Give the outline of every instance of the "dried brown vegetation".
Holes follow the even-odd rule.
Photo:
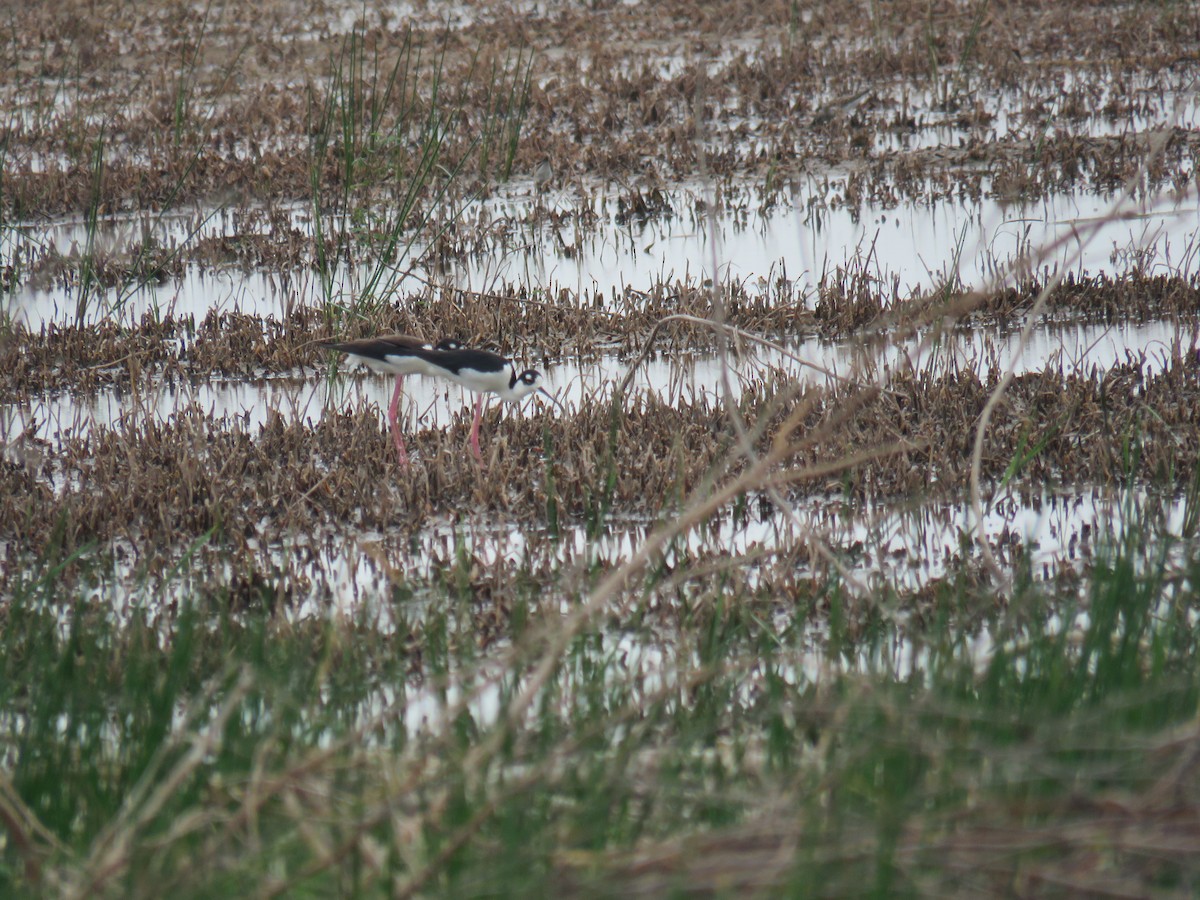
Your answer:
[[[1135,170],[1146,147],[1140,117],[1170,107],[1172,92],[1186,89],[1198,14],[1191,4],[1058,6],[889,3],[870,7],[871,35],[837,3],[706,4],[675,0],[651,5],[549,5],[538,14],[505,15],[472,3],[469,25],[448,30],[432,8],[403,19],[367,6],[361,28],[364,45],[386,65],[400,52],[410,27],[430,52],[446,47],[445,84],[469,85],[467,74],[533,49],[532,92],[514,170],[528,174],[548,155],[559,178],[657,182],[700,175],[695,114],[701,111],[710,172],[720,177],[766,175],[776,187],[804,172],[850,174],[835,202],[994,191],[999,196],[1036,196],[1049,189],[1081,183],[1111,190]],[[0,71],[0,96],[20,105],[5,129],[3,202],[9,215],[25,218],[77,211],[93,189],[88,157],[101,137],[110,147],[100,198],[103,211],[152,208],[175,202],[271,204],[310,196],[309,135],[324,76],[351,25],[333,9],[271,0],[246,19],[232,8],[210,7],[203,13],[163,2],[130,10],[117,3],[40,3],[23,10]],[[1180,129],[1150,181],[1169,184],[1195,167],[1196,134]],[[962,133],[957,149],[907,148],[906,140],[946,126]],[[478,122],[494,99],[487,90],[463,88],[452,101]],[[932,112],[920,110],[896,80],[926,86],[937,102]],[[1088,137],[1088,122],[1113,123],[1122,133],[1109,137]],[[1108,87],[1130,59],[1137,59],[1136,78]],[[470,152],[461,140],[445,149],[450,162]],[[322,177],[335,184],[339,170],[329,158]],[[488,184],[487,172],[468,172],[475,186]],[[1012,104],[1007,127],[996,127],[1002,108]]]
[[[1179,871],[1190,871],[1200,838],[1200,810],[1192,777],[1197,737],[1194,732],[1170,738],[1149,749],[1161,777],[1139,779],[1133,790],[1115,789],[1096,795],[1077,795],[1030,803],[1014,799],[948,815],[932,812],[916,817],[894,840],[888,854],[908,887],[923,895],[1137,897],[1161,892],[1155,888]],[[806,885],[814,896],[845,896],[863,893],[862,871],[870,871],[882,849],[873,822],[855,820],[836,846],[819,841],[796,814],[808,798],[786,794],[749,822],[680,840],[644,841],[634,853],[609,854],[565,853],[558,863],[559,891],[584,897],[597,887],[594,873],[603,872],[604,889],[624,897],[651,898],[672,894],[701,897],[729,895],[770,896],[795,885],[795,868],[805,863],[826,873],[819,885]],[[896,721],[895,745],[932,751],[937,742],[911,724]],[[1023,855],[1037,847],[1038,859]]]
[[[1075,275],[1091,263],[1030,251],[1025,259],[980,259],[1004,284],[961,287],[951,239],[916,290],[863,247],[841,267],[797,250],[740,283],[714,254],[631,286],[620,259],[616,288],[534,287],[507,274],[584,260],[613,235],[628,260],[673,237],[749,231],[783,208],[814,235],[910,201],[1001,212],[1043,195],[1175,192],[1169,237],[1193,205],[1200,152],[1195,93],[1200,4],[1088,2],[715,2],[359,3],[264,0],[257,4],[41,0],[0,14],[0,295],[0,588],[0,890],[69,895],[333,895],[858,893],[1153,894],[1196,884],[1195,536],[1200,515],[1200,300],[1195,235],[1163,251],[1147,225],[1166,205],[1131,210],[1127,249],[1114,246],[1112,276]],[[596,357],[641,366],[652,351],[730,355],[758,342],[783,358],[800,339],[843,340],[853,362],[822,384],[763,367],[735,383],[630,391],[613,373],[562,412],[490,409],[481,466],[467,454],[468,407],[445,427],[416,429],[411,468],[399,468],[381,412],[371,403],[214,414],[176,384],[318,379],[333,365],[317,342],[384,331],[491,346],[539,368]],[[1106,370],[1063,353],[1024,375],[988,368],[969,348],[992,349],[1023,324],[1173,323]],[[1045,553],[1009,513],[1053,508]],[[1069,252],[1102,218],[1049,217]],[[1131,509],[1116,526],[1104,520],[1118,493]],[[256,287],[215,297],[213,281]],[[277,317],[242,314],[242,298]]]
[[[670,512],[716,471],[731,465],[734,438],[721,404],[701,397],[669,404],[652,394],[639,394],[618,404],[596,399],[555,420],[488,413],[488,452],[480,469],[463,449],[469,422],[465,413],[449,429],[418,432],[419,460],[407,475],[396,469],[381,418],[373,411],[327,414],[314,426],[275,414],[259,429],[247,428],[238,417],[217,419],[192,406],[161,422],[135,415],[113,427],[66,440],[60,450],[39,449],[5,460],[0,503],[1,538],[29,548],[55,543],[68,552],[87,544],[119,541],[146,548],[171,548],[182,537],[215,532],[223,546],[242,550],[260,535],[331,534],[348,527],[399,537],[424,527],[432,516],[453,516],[464,509],[545,525],[549,499],[567,521],[585,522],[602,505],[617,514],[653,517]],[[1160,374],[1145,375],[1139,360],[1102,372],[1065,374],[1053,368],[1016,378],[986,438],[982,472],[994,482],[1016,462],[1031,485],[1116,483],[1131,475],[1172,488],[1188,482],[1200,461],[1200,366],[1190,354],[1176,357]],[[760,384],[739,399],[746,414],[771,416],[759,452],[769,453],[779,427],[797,412],[805,417],[782,482],[796,494],[846,491],[857,497],[956,497],[966,490],[974,427],[991,385],[969,371],[899,375],[883,393],[848,386],[796,394],[786,382]],[[831,477],[805,475],[855,457],[866,460]]]
[[[262,377],[323,369],[329,362],[314,342],[331,336],[326,315],[301,307],[282,320],[237,313],[211,313],[202,320],[145,315],[136,325],[124,326],[108,320],[96,326],[48,325],[33,333],[18,322],[0,340],[0,402],[15,402],[61,389],[86,393],[108,384],[134,389],[145,379],[207,379],[216,376]],[[376,333],[408,333],[434,340],[450,335],[472,345],[490,345],[546,368],[565,357],[590,359],[602,354],[626,355],[638,349],[663,317],[680,314],[703,318],[711,311],[711,290],[679,283],[645,292],[631,291],[602,307],[558,303],[536,297],[441,290],[413,296],[378,315],[349,324],[340,334],[347,339]],[[814,296],[806,296],[791,283],[778,285],[775,294],[749,294],[744,285],[731,285],[725,295],[728,324],[786,342],[814,334],[829,339],[848,339],[860,334],[875,341],[924,326],[1009,324],[1029,311],[1042,286],[1035,282],[988,293],[974,292],[950,298],[937,294],[904,297],[862,274],[838,272],[824,282]],[[1131,322],[1177,317],[1190,321],[1200,314],[1200,285],[1194,277],[1131,274],[1121,277],[1067,278],[1050,293],[1044,315],[1049,320]],[[670,321],[655,331],[656,349],[711,349],[714,339],[712,329],[684,321]]]

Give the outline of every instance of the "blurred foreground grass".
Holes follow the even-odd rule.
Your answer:
[[[64,563],[41,562],[5,605],[0,633],[0,727],[3,737],[0,888],[5,895],[525,895],[662,896],[678,893],[915,896],[937,892],[1191,894],[1200,868],[1197,697],[1197,547],[1186,523],[1172,535],[1157,500],[1139,495],[1080,581],[1019,579],[1002,598],[963,573],[932,586],[918,621],[888,597],[850,599],[834,586],[792,609],[769,608],[734,565],[710,576],[723,587],[680,609],[678,632],[665,638],[638,621],[604,621],[578,635],[515,723],[498,714],[528,681],[542,650],[537,628],[558,613],[537,599],[554,586],[530,578],[491,648],[478,638],[451,579],[439,579],[395,599],[391,627],[336,614],[296,621],[271,609],[269,589],[236,611],[195,572],[184,599],[116,616],[58,578]],[[876,605],[866,627],[842,628],[850,603]]]

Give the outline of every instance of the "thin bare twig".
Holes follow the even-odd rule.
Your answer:
[[[976,426],[971,460],[970,495],[975,527],[979,531],[978,544],[984,561],[999,588],[1009,581],[995,557],[983,532],[983,511],[981,481],[982,461],[985,437],[993,415],[1015,377],[1016,369],[1039,317],[1050,296],[1102,227],[1120,215],[1123,208],[1151,166],[1163,153],[1172,134],[1172,129],[1164,128],[1153,140],[1141,165],[1126,183],[1124,188],[1105,214],[1087,226],[1086,236],[1081,239],[1077,232],[1059,239],[1041,251],[1043,256],[1070,240],[1077,241],[1077,247],[1059,269],[1050,277],[1037,296],[1021,330],[1016,349],[999,382],[989,395]],[[1184,99],[1191,94],[1184,92],[1176,100],[1171,122],[1177,123]]]

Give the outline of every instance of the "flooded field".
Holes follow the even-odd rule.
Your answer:
[[[1189,896],[1200,878],[1200,782],[1195,778],[1200,469],[1200,13],[1190,4],[792,3],[267,3],[252,22],[224,4],[39,4],[7,15],[0,72],[0,796],[0,885],[6,894],[319,893],[333,895],[1066,895]],[[478,461],[469,449],[476,395],[444,378],[406,376],[397,419],[409,456],[400,460],[387,418],[397,382],[321,345],[389,333],[489,350],[542,373],[547,394],[484,407]]]
[[[794,191],[789,207],[761,213],[747,201],[709,216],[703,190],[653,194],[654,209],[631,215],[623,198],[588,200],[582,212],[559,190],[553,204],[530,199],[473,201],[458,210],[452,226],[468,233],[450,257],[430,266],[429,257],[445,253],[445,246],[412,244],[404,261],[385,267],[385,282],[392,295],[419,294],[432,284],[481,293],[526,294],[591,305],[622,294],[711,279],[714,262],[720,280],[735,283],[752,295],[770,295],[782,280],[799,295],[811,294],[830,273],[862,265],[884,285],[908,293],[946,285],[980,287],[1022,275],[1067,271],[1080,275],[1120,275],[1132,268],[1148,273],[1195,274],[1200,210],[1192,194],[1118,203],[1110,196],[1075,191],[1024,205],[980,200],[907,201],[893,207],[828,208],[819,185]],[[286,210],[282,222],[206,208],[186,216],[122,218],[93,230],[92,246],[114,270],[117,287],[97,291],[84,310],[87,322],[110,317],[134,323],[147,313],[202,318],[213,310],[279,318],[299,306],[319,307],[332,297],[348,303],[379,274],[377,264],[361,264],[324,281],[311,272],[314,223],[307,209]],[[40,227],[15,227],[7,232],[7,252],[31,272],[25,284],[7,296],[9,318],[33,328],[78,320],[72,272],[89,240],[86,222],[54,222]],[[170,249],[175,276],[146,283],[136,275],[147,244]],[[278,272],[243,263],[255,257],[255,243],[284,244],[285,264]]]

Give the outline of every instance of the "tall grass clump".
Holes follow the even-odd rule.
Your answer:
[[[103,190],[105,147],[105,129],[101,128],[93,147],[90,159],[90,194],[85,216],[85,244],[81,251],[79,282],[77,290],[75,325],[82,328],[87,316],[89,305],[102,289],[98,282],[96,270],[96,255],[98,251],[98,238],[100,223],[100,211],[103,201]]]
[[[519,50],[516,59],[511,65],[496,58],[492,59],[484,86],[486,94],[482,126],[478,140],[478,170],[481,178],[493,177],[498,181],[507,181],[512,175],[528,105],[532,74],[533,54]],[[493,174],[493,156],[495,160]]]
[[[474,158],[483,183],[510,175],[527,103],[531,59],[519,52],[515,65],[494,61],[484,73],[477,53],[464,75],[451,77],[446,70],[448,31],[437,48],[427,50],[414,30],[406,30],[391,62],[377,45],[370,45],[363,30],[351,31],[332,60],[323,87],[311,93],[310,181],[317,260],[328,315],[351,311],[368,315],[389,299],[404,276],[400,266],[419,241],[429,245],[456,218],[456,206],[469,198],[462,183]],[[488,98],[481,122],[468,116],[472,93],[479,90]],[[494,174],[491,160],[500,151]]]

